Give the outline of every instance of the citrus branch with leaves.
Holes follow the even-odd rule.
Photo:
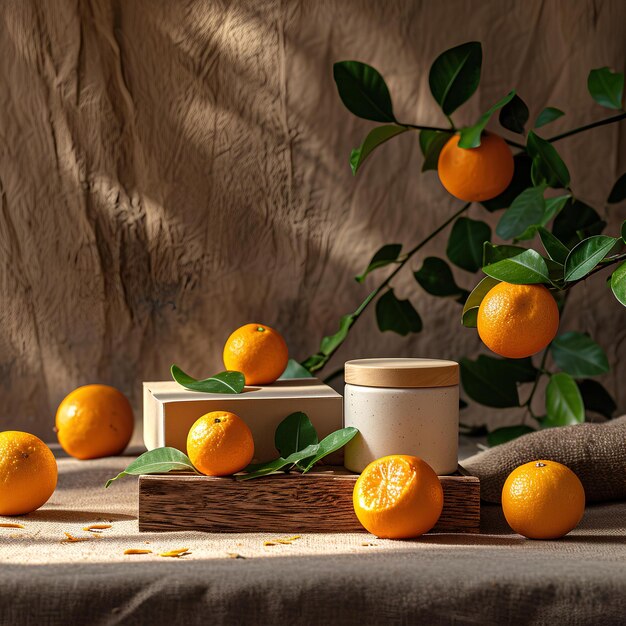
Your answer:
[[[443,52],[430,66],[429,89],[449,124],[448,128],[397,121],[388,87],[378,70],[359,61],[345,61],[334,64],[334,77],[341,100],[348,110],[359,118],[381,123],[369,132],[360,146],[351,152],[349,162],[354,176],[377,148],[398,135],[418,131],[423,161],[422,172],[437,170],[441,152],[454,136],[459,149],[472,150],[480,147],[490,120],[497,113],[501,127],[524,138],[525,142],[503,139],[514,150],[512,180],[501,193],[478,204],[489,213],[502,211],[495,233],[508,244],[493,244],[490,225],[464,216],[473,202],[466,202],[426,237],[404,253],[401,243],[388,244],[379,249],[356,280],[362,284],[369,274],[395,266],[352,312],[341,317],[338,331],[322,339],[319,350],[301,363],[311,374],[320,372],[346,339],[350,331],[368,307],[375,302],[377,325],[382,332],[390,331],[404,336],[422,331],[423,322],[410,300],[397,299],[392,282],[426,244],[450,227],[446,249],[447,260],[433,256],[425,258],[414,275],[417,285],[434,297],[452,298],[463,305],[462,325],[475,328],[478,309],[485,295],[498,283],[545,285],[553,294],[562,312],[570,289],[606,268],[612,269],[608,283],[617,301],[626,307],[626,221],[615,236],[602,234],[606,224],[598,212],[573,193],[569,170],[553,144],[566,138],[626,119],[623,103],[624,75],[604,67],[591,70],[587,82],[588,91],[597,104],[620,113],[544,138],[537,131],[566,114],[553,106],[541,110],[528,131],[530,110],[515,90],[511,90],[468,127],[457,128],[451,115],[474,94],[480,83],[483,47],[477,42],[469,42]],[[610,371],[604,350],[585,333],[571,331],[558,335],[544,350],[536,367],[531,358],[511,359],[481,355],[475,360],[460,358],[462,383],[467,398],[494,408],[525,407],[524,421],[519,424],[490,432],[489,443],[497,444],[539,427],[566,425],[584,421],[588,410],[610,419],[617,407],[607,390],[593,377]],[[468,272],[485,274],[471,293],[456,284],[448,261]],[[607,197],[607,204],[614,205],[626,201],[626,172],[619,177]],[[548,377],[544,413],[535,415],[533,407],[541,378]],[[531,383],[531,392],[523,402],[519,399],[519,384]],[[556,369],[545,369],[549,353]]]

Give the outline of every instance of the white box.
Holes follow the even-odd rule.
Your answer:
[[[277,425],[289,414],[299,411],[306,413],[316,429],[320,440],[343,426],[343,397],[316,378],[280,380],[269,386],[246,387],[241,394],[212,394],[187,390],[174,381],[158,382],[144,382],[144,443],[149,450],[163,446],[174,447],[186,453],[186,440],[189,429],[199,417],[211,411],[222,410],[233,412],[242,418],[252,430],[255,447],[254,463],[271,460],[279,456],[274,444],[274,436]],[[324,459],[327,464],[342,464],[343,450]]]

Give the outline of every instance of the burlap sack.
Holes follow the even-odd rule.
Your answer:
[[[577,474],[584,486],[587,502],[593,502],[626,499],[626,415],[617,419],[600,424],[588,423],[573,426],[548,429],[535,432],[477,454],[463,461],[461,466],[469,473],[481,479],[481,498],[488,502],[500,503],[502,487],[509,473],[519,465],[538,459],[554,460],[567,466]]]

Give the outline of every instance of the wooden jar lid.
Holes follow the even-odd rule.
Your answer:
[[[459,385],[459,365],[455,361],[420,358],[373,358],[347,361],[345,365],[345,383],[371,387],[400,388],[417,388],[440,387]]]

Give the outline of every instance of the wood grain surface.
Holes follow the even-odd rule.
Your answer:
[[[407,133],[382,147],[354,178],[347,159],[374,124],[348,114],[336,94],[331,67],[336,60],[358,59],[376,66],[388,81],[398,119],[435,125],[446,124],[428,90],[428,67],[442,50],[471,39],[484,42],[483,80],[475,98],[454,115],[458,126],[470,123],[511,88],[516,87],[535,115],[547,105],[567,112],[549,128],[551,134],[609,115],[585,92],[588,69],[607,65],[624,72],[626,60],[626,3],[621,0],[504,0],[497,2],[394,0],[215,0],[5,0],[0,7],[0,428],[27,430],[51,440],[54,413],[61,399],[77,385],[94,382],[113,384],[129,395],[140,418],[141,381],[167,379],[171,362],[200,378],[220,370],[222,344],[235,326],[256,320],[282,330],[294,357],[301,359],[316,351],[320,338],[335,331],[341,315],[354,310],[378,279],[372,275],[363,286],[353,280],[382,243],[399,242],[410,248],[460,205],[442,189],[434,172],[419,175],[422,162],[416,134]],[[347,359],[378,356],[428,356],[458,360],[481,349],[476,332],[459,326],[460,307],[452,300],[432,298],[419,289],[408,269],[393,282],[398,297],[410,297],[424,321],[424,331],[406,338],[379,332],[369,310],[327,369],[331,373]],[[604,205],[612,184],[626,168],[626,127],[612,126],[564,140],[558,146],[570,170],[575,193],[606,216],[612,235],[625,215],[622,207]],[[606,348],[613,371],[602,380],[626,410],[625,361],[626,310],[614,302],[601,277],[573,290],[562,327],[589,332]],[[464,414],[463,422],[496,425],[520,419],[514,412],[475,407]],[[446,233],[426,247],[411,269],[418,269],[426,255],[445,256]],[[474,206],[469,216],[495,224],[499,217]],[[476,277],[455,268],[456,282],[470,289]]]
[[[352,500],[353,489],[358,476],[341,469],[323,469],[304,475],[296,473],[266,477],[248,481],[192,475],[147,475],[139,477],[139,531],[200,530],[210,532],[268,532],[289,533],[312,532],[365,532],[355,515]],[[444,494],[444,507],[439,521],[431,532],[478,533],[480,526],[480,482],[476,477],[456,475],[440,477]]]

